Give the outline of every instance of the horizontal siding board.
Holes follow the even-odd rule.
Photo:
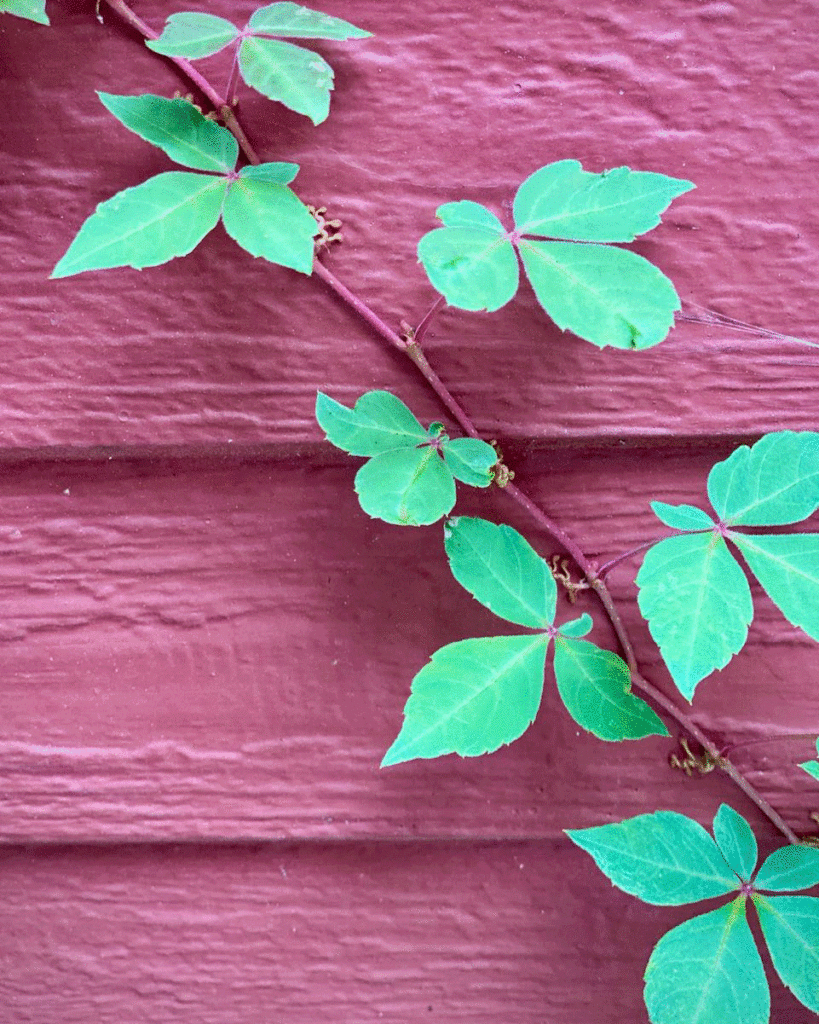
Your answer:
[[[644,1020],[640,979],[650,949],[663,932],[690,914],[690,908],[652,908],[612,888],[586,855],[565,840],[558,843],[297,844],[213,848],[12,850],[0,855],[5,892],[0,911],[0,999],[7,1024],[51,1020],[66,1024],[153,1024],[194,1019],[205,1024],[296,1024],[328,1018],[339,1024],[386,1021],[440,1021],[449,1024],[531,1024],[536,1021],[576,1024],[579,1006],[592,1009],[599,1024]],[[813,1018],[777,983],[773,983],[773,1019],[805,1024]]]
[[[5,681],[0,697],[0,835],[6,841],[369,836],[555,836],[567,825],[587,825],[644,810],[647,803],[710,815],[716,799],[736,798],[726,781],[690,782],[667,766],[672,740],[613,746],[583,737],[559,705],[549,674],[539,719],[524,739],[488,758],[421,762],[379,772],[378,761],[397,731],[412,676],[438,646],[465,637],[507,632],[507,627],[473,600],[448,574],[437,527],[404,530],[367,519],[351,492],[355,464],[320,466],[267,462],[169,459],[9,466],[0,484],[0,625]],[[700,501],[709,458],[706,453],[627,451],[594,455],[564,451],[530,457],[538,472],[520,473],[519,482],[602,560],[664,531],[647,509],[649,499]],[[815,722],[816,649],[759,596],[749,647],[722,673],[702,685],[696,704],[697,722],[732,740],[805,729]],[[809,779],[793,766],[809,754],[801,746],[750,746],[739,759],[797,828],[808,829]],[[670,685],[633,604],[633,565],[616,569],[611,578],[646,670],[662,685]],[[555,547],[532,530],[502,493],[465,495],[463,511],[514,523],[548,556]],[[559,622],[588,609],[597,617],[597,642],[610,644],[599,609],[583,594],[575,607],[561,597]],[[662,486],[655,489],[654,466],[662,464]],[[602,483],[603,499],[588,499]]]
[[[434,296],[414,255],[419,237],[433,226],[438,204],[463,197],[485,202],[505,218],[517,184],[538,165],[573,156],[595,171],[625,163],[693,179],[699,188],[676,202],[661,228],[635,247],[668,272],[693,315],[702,306],[814,342],[819,233],[812,186],[819,147],[813,4],[798,1],[775,9],[759,0],[717,5],[666,0],[638,13],[610,0],[585,4],[504,2],[465,20],[457,0],[419,0],[409,20],[403,8],[357,0],[323,5],[375,32],[371,40],[316,44],[338,70],[331,117],[318,128],[243,89],[239,110],[264,158],[299,162],[298,193],[342,219],[345,239],[326,259],[391,324],[420,321]],[[5,104],[16,113],[3,136],[9,170],[3,238],[4,375],[0,387],[0,449],[246,443],[299,444],[319,438],[311,413],[317,387],[348,401],[370,386],[401,389],[428,419],[438,412],[421,385],[319,283],[243,255],[219,227],[194,254],[160,269],[110,271],[49,283],[46,277],[95,203],[172,165],[161,153],[113,122],[93,90],[172,93],[181,83],[172,67],[145,49],[105,9],[101,26],[84,4],[67,4],[55,11],[52,31],[6,17],[2,25]],[[816,357],[807,347],[683,321],[661,349],[641,355],[598,350],[552,327],[525,285],[516,301],[490,317],[445,311],[428,334],[429,357],[489,434],[541,440],[660,436],[725,436],[815,425]],[[138,13],[158,29],[169,11],[165,0],[149,0]],[[208,10],[241,19],[254,5],[217,0]],[[228,74],[223,56],[203,65],[218,83]],[[64,55],[78,51],[85,60],[66,77]],[[30,56],[39,58],[33,87]],[[60,131],[47,118],[59,110]]]

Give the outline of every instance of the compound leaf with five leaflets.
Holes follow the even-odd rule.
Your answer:
[[[463,309],[493,311],[505,305],[517,291],[519,275],[516,247],[539,302],[557,325],[601,347],[646,348],[663,340],[673,324],[673,313],[681,307],[674,286],[658,269],[633,252],[598,243],[627,241],[659,224],[659,215],[675,197],[694,187],[692,183],[649,172],[634,172],[624,167],[600,174],[585,172],[577,161],[563,160],[535,171],[519,188],[514,203],[515,230],[508,234],[497,217],[484,207],[468,200],[441,205],[436,214],[445,225],[422,236],[417,252],[431,282],[450,304]],[[562,241],[539,241],[533,235]]]
[[[708,477],[708,494],[720,522],[716,523],[702,510],[690,505],[672,506],[662,502],[652,502],[652,508],[663,523],[676,529],[702,532],[666,539],[649,549],[636,581],[640,589],[639,606],[679,689],[689,700],[699,679],[724,665],[744,645],[753,611],[748,585],[740,566],[726,548],[724,536],[737,546],[767,593],[789,621],[819,641],[819,534],[762,535],[737,532],[737,527],[787,525],[812,514],[819,506],[819,433],[783,431],[765,435],[751,447],[742,446],[712,468]]]

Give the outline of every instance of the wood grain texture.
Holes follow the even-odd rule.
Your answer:
[[[722,3],[663,1],[646,9],[621,0],[569,3],[504,2],[464,16],[460,0],[422,0],[411,9],[365,0],[333,0],[324,7],[372,30],[372,40],[316,44],[338,71],[331,115],[319,128],[244,89],[239,110],[264,158],[299,162],[298,193],[344,220],[345,241],[327,256],[334,270],[393,324],[419,321],[434,297],[414,254],[440,203],[465,197],[486,203],[507,220],[513,192],[524,177],[548,161],[574,156],[595,172],[623,163],[692,179],[699,188],[675,203],[663,226],[635,246],[673,278],[683,299],[785,333],[819,341],[814,325],[819,237],[813,182],[819,141],[814,5],[805,0],[773,8],[762,0]],[[5,370],[0,386],[0,448],[257,442],[298,443],[320,437],[311,414],[317,386],[347,401],[369,386],[405,387],[422,414],[438,414],[423,388],[318,283],[242,254],[219,227],[194,254],[160,268],[94,273],[49,283],[46,277],[95,203],[172,165],[163,154],[113,122],[93,91],[173,93],[181,84],[173,67],[143,47],[106,10],[99,25],[89,1],[55,4],[52,31],[7,17],[0,26],[6,107],[16,113],[1,142],[9,168],[0,254],[4,282]],[[526,284],[515,302],[490,317],[447,311],[427,338],[430,357],[484,430],[493,435],[543,439],[751,434],[789,425],[814,426],[818,359],[810,348],[683,322],[661,349],[641,354],[596,349],[551,327]],[[171,9],[164,0],[144,0],[138,13],[158,29]],[[218,0],[208,10],[242,21],[253,3]],[[220,87],[228,76],[224,55],[202,63]],[[31,76],[31,53],[37,54],[36,83]]]
[[[418,762],[379,772],[377,765],[399,726],[411,679],[437,647],[461,638],[515,631],[476,603],[451,577],[443,557],[440,527],[399,529],[367,519],[351,492],[356,459],[341,467],[240,460],[106,461],[8,467],[0,486],[0,534],[4,539],[0,616],[5,683],[0,694],[0,835],[7,841],[388,836],[558,836],[563,827],[588,825],[662,806],[710,817],[717,799],[737,799],[725,780],[690,781],[667,766],[674,742],[659,739],[611,746],[580,735],[557,700],[549,670],[539,719],[524,739],[488,758]],[[649,499],[701,501],[709,454],[640,451],[540,454],[523,461],[519,481],[602,560],[665,531],[647,508]],[[701,685],[696,704],[697,721],[734,741],[815,727],[816,648],[772,608],[756,587],[757,613],[748,647],[722,672]],[[810,752],[805,744],[751,746],[738,760],[798,829],[807,829],[811,781],[794,766]],[[633,563],[612,575],[646,671],[668,690],[672,686],[633,604]],[[556,549],[531,531],[503,493],[464,495],[463,511],[514,523],[548,556]],[[598,621],[597,642],[611,645],[599,607],[584,595],[574,607],[562,596],[559,622],[588,609]],[[665,486],[656,490],[645,469],[662,461]],[[601,479],[618,482],[600,497],[594,493]]]
[[[62,1024],[157,1024],[195,1020],[207,1024],[295,1024],[330,1019],[339,1024],[443,1021],[447,1024],[529,1024],[534,1021],[575,1024],[586,1009],[602,1024],[644,1020],[639,984],[623,985],[623,978],[640,979],[652,944],[687,915],[685,908],[653,908],[611,888],[584,853],[566,843],[388,843],[342,843],[236,847],[15,850],[0,856],[6,891],[0,907],[0,1008],[7,1023],[58,1021]],[[773,1021],[803,1024],[815,1019],[782,988],[774,988]]]

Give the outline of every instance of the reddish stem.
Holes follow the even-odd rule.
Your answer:
[[[626,560],[653,545],[666,538],[667,534],[642,543],[621,554],[616,556],[605,563],[597,569],[597,576],[601,579],[614,567],[621,562]]]
[[[633,686],[643,692],[705,749],[715,764],[721,768],[785,837],[789,843],[798,844],[798,838],[775,810],[741,773],[725,758],[702,730],[669,698],[641,675],[626,627],[604,582],[599,577],[599,572],[569,535],[514,484],[508,483],[503,490],[525,509],[534,519],[573,559],[597,595],[608,615],[630,670]],[[391,328],[362,300],[336,278],[317,258],[314,262],[314,272],[383,339],[412,360],[445,406],[467,435],[479,438],[479,433],[469,417],[430,366],[417,341],[404,339]],[[249,161],[255,164],[260,163],[229,105],[185,59],[170,58],[211,101],[239,142]],[[122,0],[106,0],[110,7],[146,38],[155,39],[158,35],[138,18]]]
[[[260,161],[226,99],[222,97],[188,60],[178,57],[168,57],[207,98],[238,142],[249,162],[257,165]],[[137,16],[123,0],[105,0],[109,7],[146,39],[155,40],[160,36]]]
[[[417,326],[414,331],[414,341],[420,345],[433,320],[435,315],[445,301],[443,295],[439,295]]]

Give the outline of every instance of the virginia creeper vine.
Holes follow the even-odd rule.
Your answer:
[[[617,886],[651,903],[674,905],[734,893],[731,904],[683,923],[658,942],[646,971],[646,1002],[653,1020],[669,1022],[665,1007],[669,994],[668,972],[679,958],[679,944],[699,936],[705,948],[713,941],[701,964],[688,964],[680,989],[717,986],[725,951],[745,964],[744,992],[731,991],[713,997],[727,1000],[738,1019],[767,1021],[767,984],[746,919],[746,901],[755,906],[773,963],[783,980],[808,1007],[819,1002],[817,983],[794,965],[787,931],[799,920],[810,935],[819,921],[819,901],[800,896],[770,896],[760,894],[809,888],[819,882],[819,852],[799,845],[799,837],[726,755],[743,743],[719,747],[687,712],[643,675],[632,641],[604,578],[620,562],[648,548],[637,582],[641,589],[640,606],[681,693],[690,698],[698,680],[726,663],[742,644],[751,613],[749,594],[732,648],[708,653],[702,665],[692,666],[679,654],[691,636],[680,639],[656,611],[659,593],[667,617],[666,583],[663,574],[680,549],[710,565],[719,559],[719,573],[742,573],[727,551],[726,539],[737,547],[782,612],[818,640],[815,616],[801,613],[799,597],[785,596],[772,567],[799,583],[800,561],[819,555],[813,536],[736,532],[739,525],[756,529],[801,521],[816,509],[800,485],[816,477],[816,435],[772,434],[714,467],[707,482],[715,516],[692,506],[652,506],[662,522],[678,532],[674,537],[648,541],[598,567],[582,551],[581,546],[513,481],[514,474],[484,441],[467,412],[432,368],[422,348],[422,338],[444,298],[464,309],[498,309],[515,293],[519,276],[518,253],[542,306],[559,325],[598,345],[643,348],[663,340],[676,307],[676,292],[658,270],[632,253],[609,244],[630,240],[659,222],[659,215],[648,206],[607,234],[589,218],[579,232],[566,227],[574,211],[558,217],[545,208],[543,196],[559,188],[584,197],[589,190],[630,188],[660,197],[656,210],[693,186],[689,183],[626,168],[591,176],[576,161],[559,161],[535,172],[519,189],[515,200],[515,228],[508,232],[489,210],[469,201],[444,204],[437,213],[443,224],[420,240],[419,253],[432,282],[442,295],[415,328],[402,324],[399,332],[342,282],[322,261],[319,243],[311,269],[385,343],[407,356],[468,439],[448,439],[442,423],[424,429],[400,401],[377,391],[349,410],[325,396],[319,396],[320,420],[329,438],[353,454],[433,471],[442,508],[428,519],[403,518],[390,505],[369,510],[360,489],[361,504],[372,514],[392,522],[432,522],[449,513],[455,498],[454,479],[480,487],[493,482],[568,554],[582,578],[567,586],[593,590],[618,640],[628,678],[619,699],[628,700],[631,689],[642,693],[682,730],[687,767],[720,768],[791,845],[771,855],[757,872],[757,846],[749,825],[733,810],[723,805],[714,819],[713,838],[692,820],[666,811],[637,817],[621,824],[568,832]],[[448,518],[444,537],[454,577],[501,618],[543,631],[534,637],[497,637],[462,641],[436,653],[414,685],[435,685],[440,667],[458,647],[459,653],[481,649],[481,656],[496,658],[500,674],[510,658],[531,660],[540,676],[549,643],[554,643],[557,684],[566,688],[587,670],[591,660],[620,660],[580,639],[590,626],[589,615],[557,627],[554,622],[554,572],[510,529],[475,519]],[[274,7],[289,10],[299,6],[282,3],[257,11],[245,31],[234,30],[237,48],[225,94],[219,93],[188,59],[163,49],[163,40],[123,0],[105,0],[106,6],[172,60],[195,88],[204,94],[255,172],[235,171],[228,152],[218,166],[179,158],[186,166],[224,174],[206,179],[200,188],[222,191],[226,229],[252,253],[304,271],[304,265],[269,255],[270,238],[257,252],[244,233],[231,230],[231,203],[239,207],[238,183],[275,189],[276,202],[290,204],[286,187],[298,169],[295,164],[262,164],[231,105],[240,71],[248,81],[253,72],[252,47],[240,59],[255,18]],[[626,324],[615,315],[602,326],[584,327],[552,286],[562,273],[582,281],[586,259],[599,259],[595,274],[632,275],[657,287],[652,307],[638,310]],[[527,561],[534,576],[545,573],[538,597],[498,595],[491,583],[476,582],[469,546],[478,539]],[[361,426],[364,404],[404,425],[395,429],[405,437],[395,448],[384,447],[371,428]],[[810,467],[785,488],[789,495],[765,494],[771,465],[801,460]],[[126,125],[144,115],[145,102],[169,103],[155,96],[134,99],[101,94],[101,99]],[[639,701],[632,705],[634,737],[659,733],[652,710]],[[400,734],[384,763],[437,754],[426,752]],[[306,12],[334,24],[337,39],[369,34],[341,20]],[[318,123],[327,113],[324,98],[295,107]],[[681,318],[743,329],[746,325],[710,314]],[[465,270],[491,268],[479,285],[464,285]],[[255,24],[263,39],[277,34],[263,17]],[[313,226],[300,228],[302,246],[312,246]],[[819,762],[805,762],[801,767],[814,778],[819,778]],[[696,741],[705,753],[692,755],[686,737]],[[646,872],[645,862],[656,862],[657,873]]]

